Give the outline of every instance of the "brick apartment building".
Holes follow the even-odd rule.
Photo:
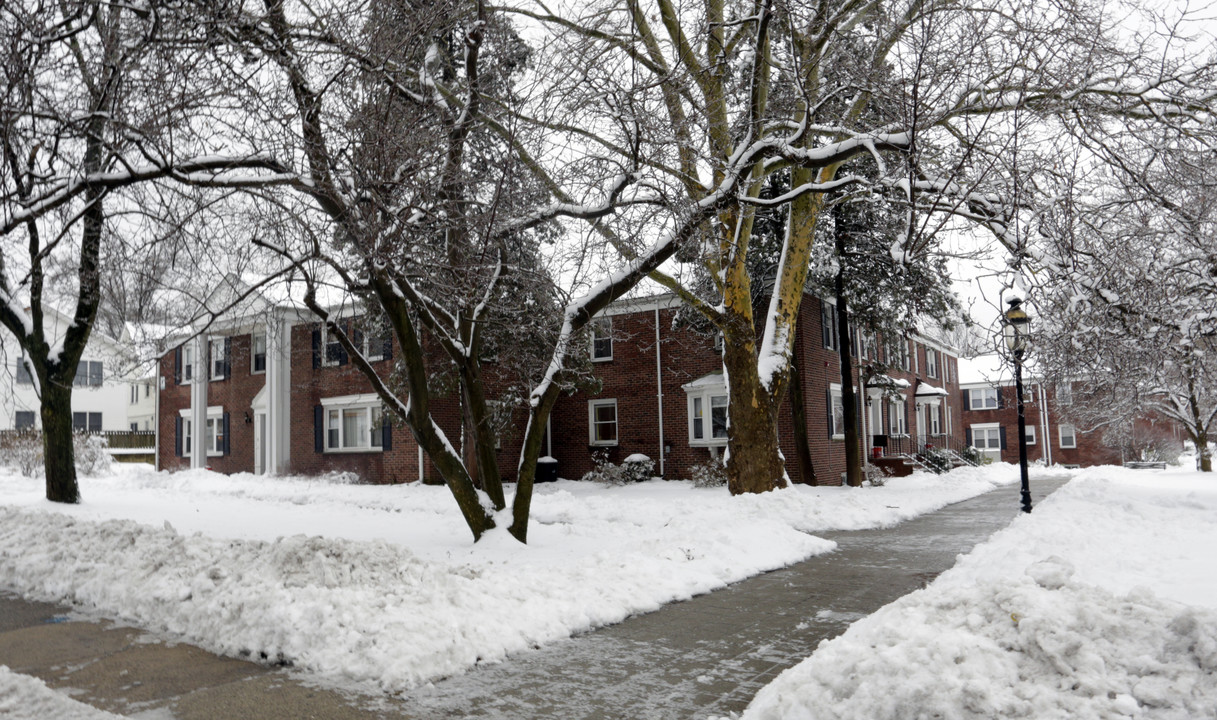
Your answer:
[[[367,382],[315,318],[291,304],[254,297],[229,322],[220,322],[166,354],[160,362],[160,468],[208,467],[219,472],[316,474],[333,471],[353,472],[368,482],[390,483],[439,478],[407,429],[392,426]],[[604,453],[615,463],[639,452],[654,460],[656,473],[668,478],[687,478],[693,466],[718,456],[726,445],[726,395],[717,340],[677,322],[678,301],[670,295],[615,303],[598,317],[588,350],[600,391],[562,396],[553,410],[543,452],[556,459],[561,477],[578,478],[593,467],[593,453]],[[851,341],[866,452],[913,452],[926,445],[958,449],[964,442],[956,354],[942,343],[921,335],[893,341],[859,335]],[[839,484],[845,468],[837,333],[833,306],[807,294],[796,334],[807,445],[818,483]],[[358,313],[348,310],[343,320],[384,378],[391,372],[397,348],[391,340],[361,329]],[[807,482],[800,472],[791,398],[781,407],[780,442],[792,481]],[[455,444],[460,438],[459,400],[455,392],[434,401],[436,420]],[[500,437],[499,467],[513,468],[518,457],[523,430],[523,416]]]
[[[1027,437],[1028,461],[1075,467],[1115,464],[1138,459],[1123,457],[1121,448],[1104,443],[1104,428],[1088,432],[1068,421],[1067,414],[1075,393],[1083,392],[1079,382],[1051,387],[1032,378],[1024,380],[1024,414]],[[961,360],[961,389],[966,442],[984,456],[997,461],[1015,463],[1019,461],[1019,448],[1017,440],[1017,396],[1011,370],[1003,367],[998,356],[983,356],[978,358]],[[1137,431],[1144,437],[1157,436],[1182,446],[1182,440],[1174,423],[1147,416],[1135,420]]]

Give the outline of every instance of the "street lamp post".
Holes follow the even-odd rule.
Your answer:
[[[1003,335],[1013,358],[1018,417],[1018,440],[1021,481],[1021,500],[1023,513],[1031,513],[1032,507],[1029,485],[1024,396],[1022,380],[1022,367],[1028,343],[1029,317],[1021,307],[1022,302],[1021,298],[1016,297],[1008,301],[1009,307],[1004,316]]]

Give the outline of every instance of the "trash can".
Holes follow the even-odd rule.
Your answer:
[[[548,456],[538,458],[534,483],[555,482],[558,478],[558,462],[555,458]]]

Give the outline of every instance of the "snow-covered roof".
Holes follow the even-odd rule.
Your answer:
[[[719,371],[710,373],[688,383],[681,387],[687,392],[693,390],[708,387],[715,387],[720,388],[725,387],[725,380],[723,372]]]
[[[915,397],[940,397],[947,396],[950,394],[944,389],[923,381],[919,381],[915,393]]]
[[[881,374],[871,377],[867,382],[868,387],[882,388],[905,389],[911,386],[908,381],[900,378],[894,378],[885,374]]]

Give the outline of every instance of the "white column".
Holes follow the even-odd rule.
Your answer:
[[[209,370],[206,351],[208,346],[208,338],[204,335],[200,335],[191,341],[194,345],[194,365],[192,369],[191,398],[191,455],[190,468],[204,468],[207,463],[207,452],[203,446],[206,436],[206,425],[208,401]]]

